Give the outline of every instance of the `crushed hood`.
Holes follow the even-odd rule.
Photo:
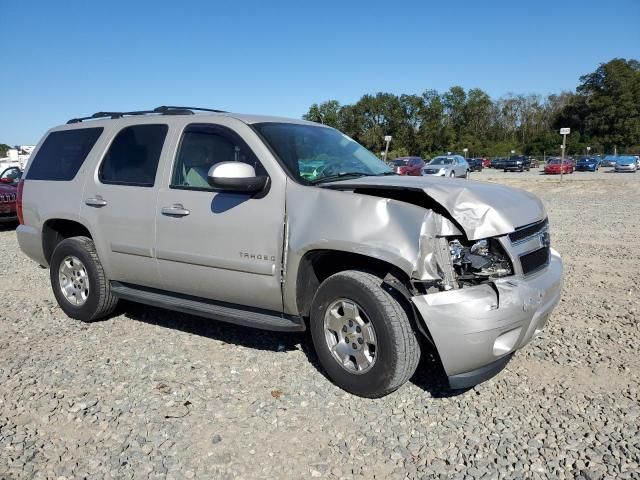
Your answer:
[[[450,179],[431,177],[387,176],[385,177],[368,177],[325,183],[324,187],[342,190],[352,190],[381,189],[420,190],[449,213],[451,217],[464,231],[468,238],[472,240],[512,233],[516,228],[536,222],[547,217],[542,203],[536,196],[523,190],[498,184],[458,179]]]

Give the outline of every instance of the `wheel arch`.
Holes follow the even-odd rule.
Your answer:
[[[93,239],[91,232],[84,224],[76,220],[61,218],[51,218],[44,222],[42,228],[42,245],[44,257],[49,265],[54,250],[59,243],[64,240],[76,236],[85,236]]]
[[[341,271],[350,270],[361,270],[374,273],[382,279],[390,275],[406,286],[410,286],[410,277],[402,268],[386,260],[369,256],[364,254],[332,249],[317,249],[306,252],[300,260],[296,280],[296,304],[299,315],[308,318],[312,301],[319,286],[326,278]]]

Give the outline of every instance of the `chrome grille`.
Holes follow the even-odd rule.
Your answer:
[[[517,228],[515,232],[508,234],[512,244],[516,244],[520,242],[524,241],[538,234],[542,231],[548,229],[548,219],[544,219],[543,221]]]
[[[526,225],[517,229],[508,236],[511,244],[511,250],[515,257],[519,262],[521,271],[524,276],[532,274],[546,267],[549,263],[551,254],[550,245],[550,239],[548,231],[548,220],[546,219],[532,224]]]
[[[523,273],[525,275],[531,274],[545,267],[549,263],[550,255],[550,247],[547,246],[520,256],[520,261]]]

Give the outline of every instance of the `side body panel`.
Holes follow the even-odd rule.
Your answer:
[[[99,178],[99,169],[103,158],[115,136],[128,125],[120,123],[104,133],[99,142],[101,147],[92,152],[90,170],[86,176],[83,196],[80,202],[80,216],[91,232],[101,261],[109,278],[113,280],[138,284],[150,287],[160,287],[161,285],[154,253],[155,228],[154,221],[158,183],[160,179],[170,145],[171,130],[167,133],[155,178],[155,184],[152,188],[128,185],[103,184]],[[165,124],[162,118],[139,119],[136,123]],[[103,206],[93,206],[86,203],[89,199],[101,198],[107,203]]]
[[[73,221],[83,224],[91,231],[89,227],[82,219],[80,212],[83,196],[83,190],[86,177],[91,168],[92,159],[104,146],[107,130],[107,127],[92,149],[73,179],[68,181],[50,181],[25,179],[23,185],[23,194],[22,199],[24,223],[17,228],[17,236],[22,251],[42,266],[48,265],[43,250],[43,242],[42,233],[45,222],[50,219],[61,219]],[[30,166],[48,135],[56,129],[52,129],[44,135],[30,157],[30,159],[25,168],[24,178],[28,177],[28,173]],[[78,126],[82,128],[87,126]]]
[[[301,259],[308,252],[314,250],[333,250],[361,254],[382,260],[394,265],[409,275],[416,269],[420,258],[420,247],[424,226],[433,214],[423,208],[389,199],[297,184],[289,181],[287,188],[288,252],[286,263],[286,278],[284,290],[284,308],[286,313],[297,314],[296,293],[296,282]]]
[[[158,193],[158,202],[154,214],[156,225],[156,254],[164,289],[205,298],[272,310],[282,311],[281,272],[284,220],[286,177],[262,142],[246,124],[232,118],[221,117],[214,123],[230,128],[240,135],[268,172],[271,186],[265,196],[169,188],[180,132],[176,132],[176,137]],[[163,207],[172,207],[178,204],[190,212],[185,216],[170,216],[162,213]],[[203,122],[187,118],[183,124]]]

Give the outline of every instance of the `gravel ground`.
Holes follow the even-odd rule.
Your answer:
[[[501,375],[466,392],[452,392],[443,387],[441,370],[433,359],[426,358],[412,381],[393,394],[378,400],[364,400],[345,393],[330,383],[320,372],[307,335],[265,333],[128,303],[114,318],[88,325],[67,318],[57,306],[49,286],[48,275],[19,252],[13,227],[0,230],[0,479],[29,478],[365,478],[640,478],[640,362],[638,358],[640,258],[639,241],[640,174],[576,173],[560,178],[529,173],[504,173],[487,170],[472,177],[522,187],[540,195],[549,210],[553,244],[564,256],[566,276],[563,298],[542,335],[517,354]]]

